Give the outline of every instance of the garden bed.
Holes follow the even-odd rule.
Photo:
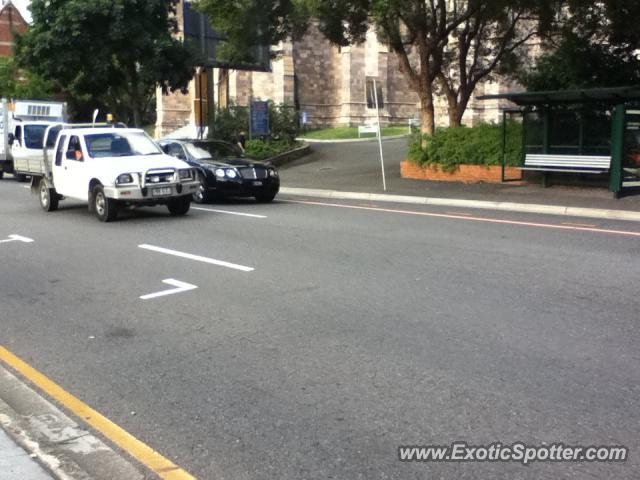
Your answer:
[[[401,178],[411,179],[471,183],[502,183],[502,166],[469,165],[459,164],[456,169],[452,171],[443,171],[438,165],[426,165],[422,166],[410,161],[403,161],[401,164]],[[506,178],[516,178],[520,177],[521,173],[519,169],[512,167],[506,167],[505,172]]]

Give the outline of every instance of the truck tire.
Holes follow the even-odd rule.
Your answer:
[[[176,216],[183,216],[190,210],[191,196],[187,195],[172,200],[167,203],[167,207],[171,215]]]
[[[97,185],[93,188],[90,200],[93,204],[93,210],[95,213],[97,218],[102,222],[111,222],[117,217],[119,205],[116,200],[106,197],[102,185]]]
[[[58,206],[59,197],[54,188],[50,188],[46,180],[42,179],[39,185],[39,198],[41,207],[44,211],[49,212],[57,210]]]
[[[4,171],[0,169],[0,179],[2,179],[4,175]]]
[[[17,181],[21,183],[23,183],[27,181],[27,175],[23,174],[14,173],[14,176]]]

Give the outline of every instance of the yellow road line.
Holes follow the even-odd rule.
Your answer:
[[[6,349],[0,345],[0,360],[21,374],[45,393],[102,434],[108,439],[156,474],[162,479],[169,480],[196,480],[194,477],[111,421],[65,390],[54,382]]]

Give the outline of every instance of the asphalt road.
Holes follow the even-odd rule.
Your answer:
[[[113,224],[101,224],[80,205],[63,203],[59,212],[45,214],[24,186],[7,179],[0,181],[0,241],[13,234],[32,238],[34,243],[0,242],[0,344],[200,479],[534,479],[591,478],[634,479],[640,478],[640,351],[638,279],[640,243],[638,224],[388,205],[337,204],[282,197],[267,206],[242,201],[208,206],[212,209],[264,216],[260,218],[194,209],[186,218],[171,218],[162,207],[131,212]],[[510,443],[584,445],[626,445],[631,455],[626,463],[540,463],[524,467],[515,463],[407,463],[398,461],[398,445],[445,445],[461,439],[472,444]],[[139,248],[142,243],[254,268],[244,271]],[[165,278],[197,285],[196,290],[143,301],[140,296],[166,289]]]

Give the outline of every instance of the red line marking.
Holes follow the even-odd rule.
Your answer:
[[[284,202],[311,205],[342,208],[403,214],[408,215],[442,218],[462,220],[478,222],[525,226],[540,228],[544,228],[573,231],[584,231],[588,232],[640,237],[640,232],[583,227],[566,225],[550,224],[510,220],[504,220],[485,217],[472,217],[460,215],[445,214],[422,212],[407,210],[391,209],[376,207],[367,207],[363,206],[339,204],[319,202],[294,200],[279,200]]]

